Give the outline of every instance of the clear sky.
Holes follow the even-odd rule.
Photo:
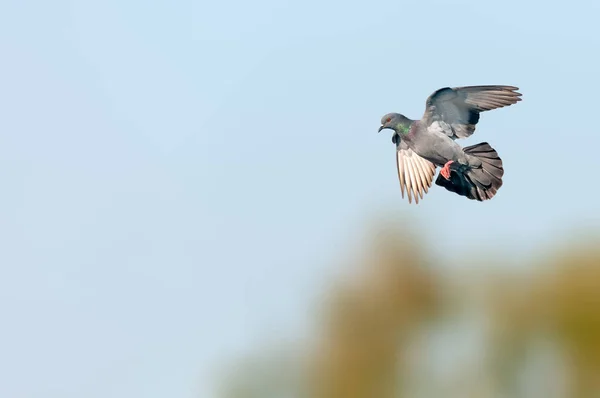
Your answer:
[[[599,225],[600,215],[597,180],[600,131],[598,123],[600,8],[598,1],[396,1],[346,2],[260,0],[254,1],[2,1],[0,7],[0,320],[0,396],[57,398],[102,397],[209,397],[212,366],[259,341],[293,331],[334,259],[370,216],[411,214],[428,234],[432,251],[457,257],[479,246],[524,251],[575,224]],[[502,189],[492,201],[479,204],[435,187],[417,207],[400,198],[391,134],[376,134],[381,116],[394,110],[419,119],[427,96],[439,87],[477,84],[506,84],[519,86],[524,100],[514,106],[484,114],[475,135],[463,144],[489,141],[503,158],[506,172]]]

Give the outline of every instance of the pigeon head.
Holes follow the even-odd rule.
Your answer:
[[[385,129],[390,129],[394,131],[399,134],[407,132],[409,127],[412,121],[403,115],[396,113],[388,113],[382,117],[381,121],[381,125],[378,131],[379,132]]]

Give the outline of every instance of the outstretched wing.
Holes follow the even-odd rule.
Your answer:
[[[512,105],[521,100],[517,87],[497,85],[487,85],[485,86],[471,86],[439,89],[429,96],[426,102],[426,109],[422,119],[426,126],[440,129],[453,139],[468,137],[473,134],[482,112]]]
[[[419,156],[394,134],[394,142],[396,145],[396,158],[398,175],[402,194],[403,199],[405,189],[410,203],[412,203],[412,197],[414,196],[417,205],[419,202],[419,196],[422,200],[424,194],[431,187],[436,168],[434,164]]]

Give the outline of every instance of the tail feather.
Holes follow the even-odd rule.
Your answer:
[[[502,179],[504,172],[501,158],[499,157],[497,153],[486,141],[475,145],[463,148],[464,152],[479,159],[483,165],[479,168],[471,168],[464,171],[460,170],[451,170],[450,179],[446,180],[443,176],[439,175],[436,180],[436,185],[441,186],[450,191],[473,200],[482,201],[488,200],[495,196],[497,192],[503,183]]]

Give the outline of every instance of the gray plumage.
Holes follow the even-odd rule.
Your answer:
[[[450,191],[474,200],[482,201],[491,199],[502,185],[503,169],[502,161],[495,150],[486,142],[463,148],[454,140],[469,137],[474,133],[482,112],[512,105],[521,100],[521,94],[517,92],[518,88],[512,86],[489,85],[448,88],[438,89],[427,98],[425,112],[420,120],[413,120],[397,113],[390,113],[383,116],[379,130],[390,129],[394,131],[392,141],[396,146],[396,161],[402,196],[406,190],[410,204],[414,196],[416,204],[430,188],[435,174],[436,167],[443,167],[436,180],[436,184]]]

